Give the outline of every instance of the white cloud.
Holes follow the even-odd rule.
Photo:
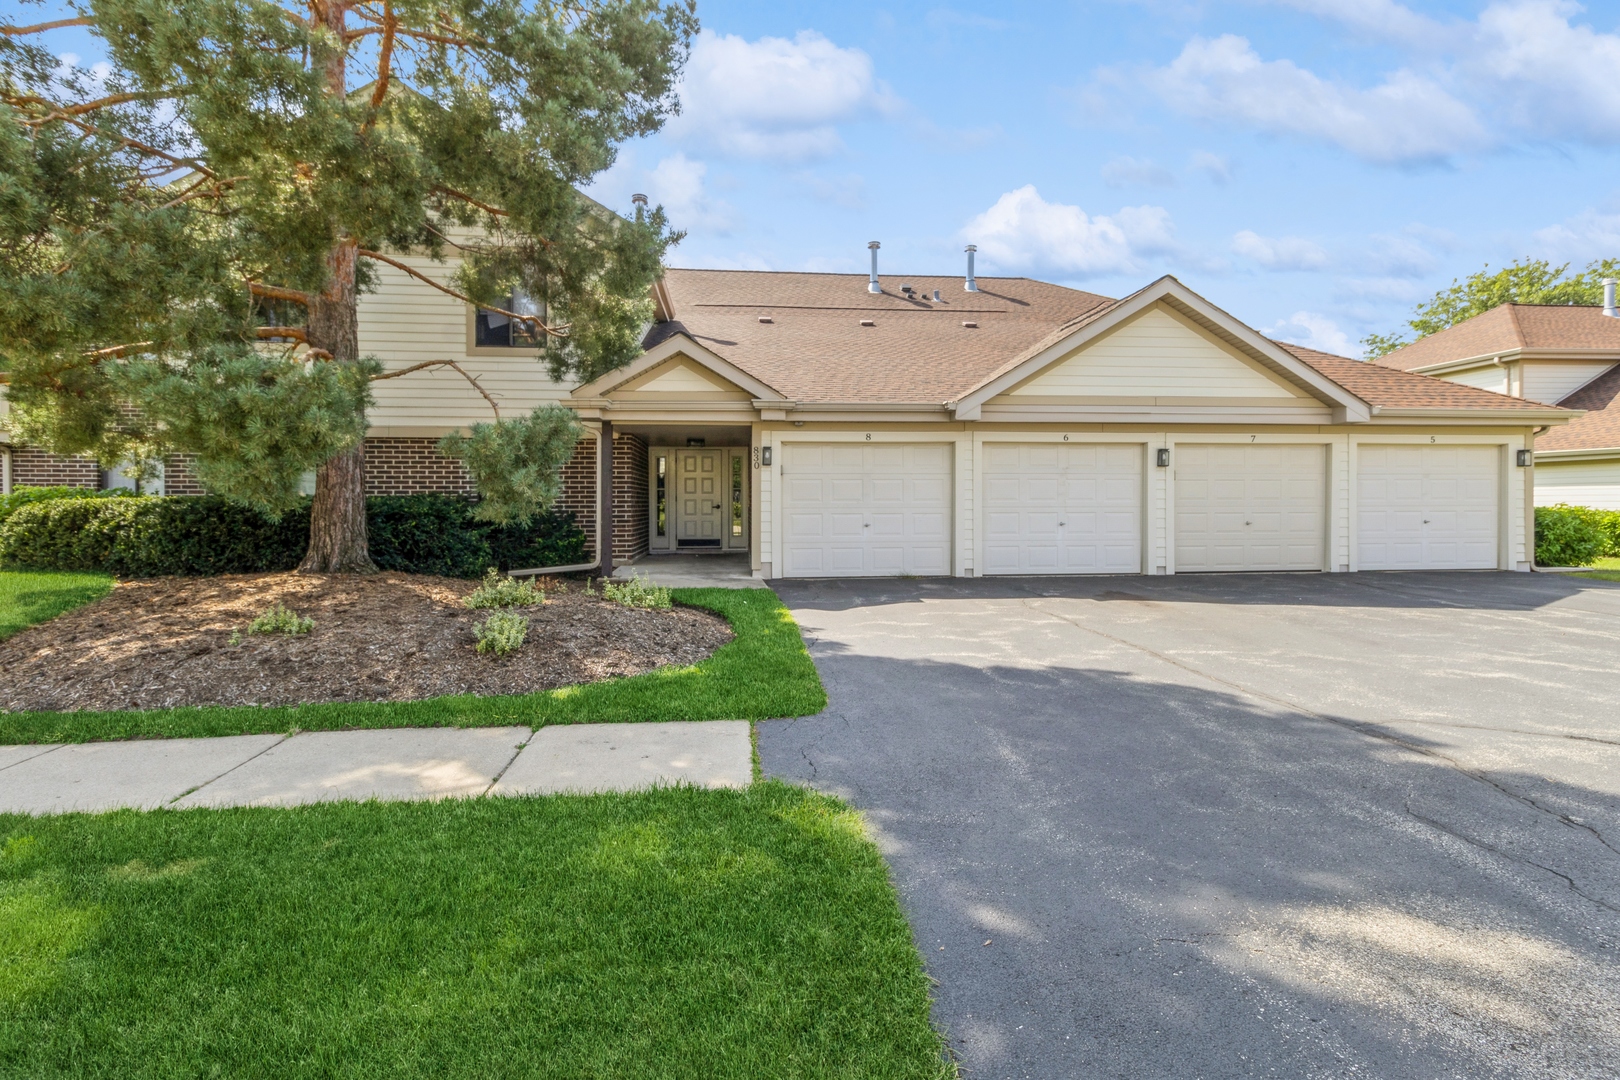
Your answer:
[[[797,177],[813,198],[845,209],[856,210],[864,209],[867,205],[865,177],[854,173],[835,176],[827,176],[806,172]]]
[[[1104,182],[1110,187],[1145,186],[1170,187],[1175,185],[1176,179],[1170,171],[1150,160],[1122,156],[1114,159],[1104,165],[1100,171]]]
[[[1473,40],[1459,62],[1460,72],[1484,94],[1496,99],[1506,125],[1531,138],[1572,137],[1596,143],[1613,143],[1620,137],[1620,35],[1598,33],[1588,26],[1571,26],[1571,18],[1583,9],[1567,0],[1524,0],[1492,4],[1481,14]]]
[[[1282,5],[1320,17],[1333,19],[1369,37],[1406,43],[1417,46],[1428,46],[1445,39],[1447,29],[1439,23],[1393,0],[1273,0]]]
[[[731,207],[722,200],[713,199],[706,190],[707,165],[679,153],[663,159],[646,175],[648,193],[654,203],[663,205],[674,229],[701,229],[708,233],[724,235],[734,225]]]
[[[1196,151],[1191,155],[1190,163],[1193,168],[1203,172],[1216,184],[1223,185],[1231,180],[1231,162],[1221,155],[1205,151]]]
[[[1168,253],[1176,249],[1169,212],[1158,206],[1125,207],[1112,215],[1089,216],[1078,206],[1045,201],[1032,184],[1003,194],[994,205],[968,223],[962,232],[963,238],[976,244],[987,262],[1007,270],[1044,269],[1080,275],[1092,275],[1138,271],[1143,257]]]
[[[1264,331],[1265,335],[1274,339],[1301,345],[1319,351],[1342,356],[1360,357],[1360,349],[1335,322],[1323,315],[1306,311],[1299,311]]]
[[[674,136],[701,142],[726,155],[784,161],[799,161],[831,156],[844,147],[836,126],[867,115],[895,113],[901,103],[875,76],[871,58],[860,49],[839,47],[815,31],[800,31],[793,40],[766,36],[752,43],[738,36],[703,31],[695,44],[678,91],[683,111],[665,129]]]
[[[1391,73],[1381,84],[1366,90],[1329,82],[1287,60],[1263,61],[1245,38],[1226,34],[1216,39],[1193,38],[1170,65],[1146,73],[1146,84],[1172,109],[1200,119],[1240,123],[1269,133],[1299,135],[1331,141],[1370,161],[1390,163],[1440,159],[1488,144],[1489,136],[1470,108],[1432,80],[1404,70]]]
[[[1609,213],[1593,210],[1587,210],[1558,224],[1537,231],[1534,235],[1535,254],[1555,261],[1582,264],[1601,258],[1613,258],[1620,249],[1620,213]]]
[[[1267,238],[1248,230],[1243,230],[1234,235],[1230,246],[1234,253],[1251,259],[1268,270],[1314,270],[1323,268],[1328,262],[1327,252],[1314,242],[1298,237]]]

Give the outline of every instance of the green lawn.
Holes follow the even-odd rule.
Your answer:
[[[111,591],[113,581],[110,576],[96,573],[0,571],[0,641],[31,625],[45,621],[74,608],[101,598]]]
[[[741,792],[674,788],[627,795],[490,798],[440,803],[337,803],[302,808],[134,812],[30,818],[0,815],[0,1075],[35,1078],[316,1077],[778,1078],[801,1077],[941,1078],[955,1075],[930,1024],[928,984],[880,856],[843,803],[771,781]]]
[[[1594,579],[1620,582],[1620,558],[1602,558],[1594,561],[1594,567],[1592,571],[1576,575],[1576,576]]]
[[[676,602],[715,611],[729,620],[737,637],[700,664],[539,694],[497,697],[458,696],[403,703],[330,704],[272,708],[226,707],[95,713],[0,713],[0,744],[83,741],[151,737],[179,737],[408,726],[476,726],[594,722],[735,719],[753,720],[814,714],[826,706],[826,696],[792,616],[769,589],[677,589]]]

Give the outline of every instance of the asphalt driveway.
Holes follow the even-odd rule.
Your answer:
[[[822,716],[759,725],[764,770],[841,794],[864,810],[885,851],[937,989],[936,1016],[970,1077],[1620,1077],[1620,586],[1543,574],[1369,574],[778,583],[806,635],[832,699]]]

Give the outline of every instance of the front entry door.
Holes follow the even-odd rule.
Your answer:
[[[683,549],[718,549],[722,547],[729,518],[727,503],[729,492],[724,466],[726,450],[686,449],[677,452],[676,488],[679,494],[677,532],[677,547]]]

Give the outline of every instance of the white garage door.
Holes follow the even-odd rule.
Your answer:
[[[984,449],[984,573],[991,574],[1139,573],[1141,569],[1141,506],[1143,446],[1137,444],[987,444]]]
[[[1495,569],[1498,565],[1499,473],[1501,450],[1492,446],[1380,445],[1361,444],[1357,448],[1358,569]]]
[[[1322,445],[1184,444],[1175,447],[1174,514],[1176,572],[1205,571],[1322,570],[1325,559],[1326,448]]]
[[[783,448],[783,576],[820,576],[949,575],[951,571],[951,487],[953,446],[949,444],[785,444]]]

